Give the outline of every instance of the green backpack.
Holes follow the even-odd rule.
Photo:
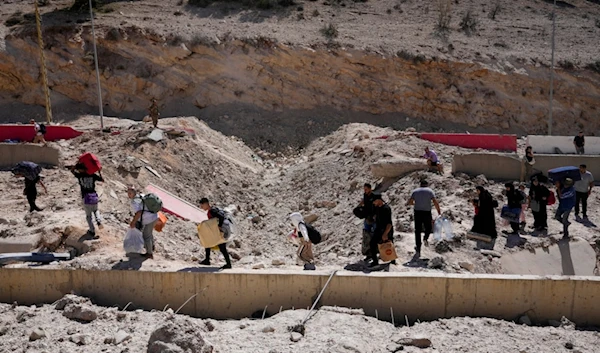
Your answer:
[[[152,193],[149,193],[142,196],[142,201],[145,209],[151,212],[152,213],[158,213],[162,208],[162,201],[157,195]]]

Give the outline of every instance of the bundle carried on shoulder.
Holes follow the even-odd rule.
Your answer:
[[[101,164],[97,156],[89,152],[87,152],[83,154],[78,158],[78,163],[84,166],[88,174],[93,174],[101,170],[102,168]]]
[[[18,175],[23,175],[26,179],[30,180],[34,180],[38,177],[42,170],[40,166],[35,163],[28,161],[22,161],[17,164],[17,166],[12,169],[13,174]]]
[[[163,205],[162,201],[156,194],[152,193],[148,193],[148,194],[141,195],[142,203],[143,201],[144,210],[146,210],[152,213],[157,213],[162,210]]]

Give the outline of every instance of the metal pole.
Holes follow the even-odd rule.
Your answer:
[[[551,58],[551,62],[550,85],[550,93],[549,112],[548,131],[548,135],[552,135],[553,115],[553,91],[554,69],[554,65],[555,43],[555,29],[556,7],[556,0],[554,0],[552,16],[552,25],[551,52],[552,50]]]
[[[35,8],[36,26],[37,27],[38,45],[40,50],[41,62],[41,67],[42,81],[44,90],[46,109],[46,119],[48,124],[50,124],[52,120],[52,113],[50,95],[48,83],[46,63],[45,62],[44,46],[41,28],[41,19],[38,4],[38,0],[34,1]]]
[[[101,126],[101,129],[104,129],[103,118],[103,108],[102,99],[101,86],[99,70],[95,34],[94,21],[94,17],[92,5],[92,0],[89,0],[89,6],[91,19],[92,33],[92,38],[94,54],[95,67],[96,73],[97,85],[99,110]]]

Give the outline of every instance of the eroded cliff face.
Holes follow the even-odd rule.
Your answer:
[[[162,112],[163,116],[171,115],[169,104],[196,106],[200,115],[203,108],[222,104],[243,103],[270,111],[280,111],[288,109],[307,110],[326,107],[348,112],[395,113],[438,123],[462,123],[472,127],[486,127],[508,131],[545,132],[547,128],[549,82],[549,69],[541,67],[515,67],[516,63],[494,63],[505,70],[492,70],[481,64],[452,62],[408,60],[394,56],[349,50],[320,48],[316,49],[286,46],[261,38],[250,40],[225,40],[218,43],[203,40],[181,43],[175,38],[165,38],[138,28],[116,29],[101,28],[97,31],[99,59],[104,103],[108,110],[124,117],[139,117],[144,115],[151,97],[157,97],[166,108]],[[47,28],[44,34],[49,81],[54,99],[63,102],[82,103],[96,107],[97,97],[92,50],[89,27],[70,27]],[[0,53],[0,89],[2,103],[16,102],[28,105],[43,105],[38,49],[33,28],[27,26],[6,37],[6,50]],[[591,72],[569,73],[557,70],[555,78],[554,133],[572,133],[580,128],[599,133],[600,123],[597,107],[600,100],[600,76]],[[14,112],[4,111],[1,117],[6,121]]]

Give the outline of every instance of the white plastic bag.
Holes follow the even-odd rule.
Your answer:
[[[124,239],[123,243],[123,247],[126,253],[136,253],[140,254],[144,252],[144,244],[143,235],[141,231],[136,228],[130,228],[127,232]]]
[[[437,217],[434,223],[433,236],[434,241],[437,242],[441,240],[442,239],[443,225],[443,221],[442,217]]]
[[[448,240],[452,240],[454,236],[452,229],[451,221],[446,217],[442,217],[442,225],[444,233],[445,238]]]

